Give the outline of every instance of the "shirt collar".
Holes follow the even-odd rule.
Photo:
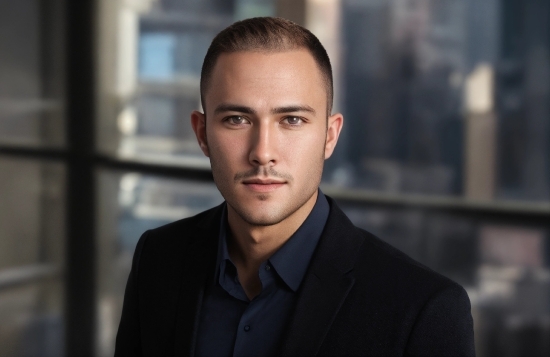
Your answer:
[[[311,212],[304,222],[285,244],[276,252],[272,256],[269,261],[279,275],[284,281],[293,291],[297,291],[303,279],[323,230],[329,214],[330,207],[323,193],[319,188],[317,200]]]
[[[319,188],[316,202],[312,210],[304,222],[298,229],[277,252],[276,251],[268,261],[272,266],[281,278],[293,291],[297,291],[304,277],[329,215],[330,207],[326,198]],[[218,273],[221,262],[225,260],[230,260],[226,240],[229,233],[227,221],[227,209],[225,204],[220,229],[220,240],[218,256]]]
[[[227,260],[231,260],[228,252],[227,239],[228,235],[232,233],[228,230],[227,205],[227,202],[223,206],[222,217],[222,221],[220,227],[219,247],[218,250],[218,271],[220,265],[222,261]]]

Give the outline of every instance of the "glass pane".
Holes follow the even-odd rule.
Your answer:
[[[98,350],[100,356],[112,356],[114,352],[114,340],[120,319],[124,292],[136,243],[144,231],[196,214],[220,204],[223,199],[213,183],[204,183],[185,180],[166,179],[133,173],[121,173],[101,171],[98,176],[99,191],[98,262],[99,295],[98,308],[100,319],[98,327]]]
[[[0,270],[35,264],[51,264],[62,267],[64,259],[64,168],[61,164],[40,162],[32,160],[11,159],[0,157],[0,213]]]
[[[460,283],[467,291],[471,300],[477,356],[547,356],[550,352],[550,273],[548,248],[550,233],[546,224],[541,221],[541,226],[516,226],[505,223],[488,222],[452,214],[432,213],[417,209],[370,208],[341,204],[348,217],[358,226],[371,232],[432,269]]]
[[[314,1],[308,0],[304,22],[324,43],[333,64],[335,77],[335,109],[344,113],[346,119],[343,132],[333,158],[327,162],[324,179],[327,184],[401,194],[447,195],[475,200],[505,200],[550,201],[550,42],[549,1],[520,2],[497,0]],[[189,124],[189,111],[200,108],[198,85],[201,62],[211,38],[221,29],[235,20],[252,16],[276,14],[278,2],[265,0],[215,1],[165,1],[129,2],[105,1],[101,2],[102,35],[100,41],[100,147],[105,152],[122,157],[195,166],[208,169],[208,162],[199,151]]]
[[[63,85],[64,81],[63,40],[63,24],[62,1],[58,0],[52,1],[28,0],[26,1],[2,1],[0,7],[0,144],[13,144],[17,145],[58,147],[63,145],[64,139],[63,116]]]
[[[54,357],[63,356],[64,346],[63,303],[63,282],[57,278],[38,283],[28,284],[4,290],[0,287],[0,357]]]
[[[546,1],[453,0],[343,1],[309,1],[307,24],[326,46],[335,66],[337,99],[336,108],[344,113],[346,120],[334,160],[329,160],[324,178],[327,183],[370,189],[391,193],[405,193],[460,196],[475,200],[512,199],[542,201],[550,200],[550,48],[550,2]]]
[[[274,0],[247,0],[229,1],[211,0],[198,2],[190,0],[181,1],[163,0],[151,2],[141,2],[139,6],[132,2],[122,2],[106,0],[101,2],[102,35],[100,39],[100,119],[99,144],[102,151],[118,157],[176,164],[193,165],[208,169],[210,164],[200,151],[190,125],[190,112],[200,108],[199,81],[202,61],[212,38],[221,30],[236,20],[252,16],[274,15]]]
[[[63,287],[62,274],[64,258],[64,167],[60,164],[0,157],[0,356],[58,356],[63,354]]]

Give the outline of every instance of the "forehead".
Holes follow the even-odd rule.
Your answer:
[[[216,105],[221,101],[247,105],[252,107],[273,106],[291,104],[307,104],[313,107],[320,106],[326,106],[326,91],[322,74],[312,55],[306,49],[298,49],[289,51],[277,52],[245,52],[223,53],[218,59],[210,77],[208,86],[205,96],[205,104],[210,110],[210,106]]]

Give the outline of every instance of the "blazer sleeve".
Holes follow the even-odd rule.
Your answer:
[[[474,340],[470,301],[464,289],[457,284],[453,284],[434,294],[427,302],[417,318],[407,345],[406,355],[411,356],[475,356]]]
[[[133,258],[131,271],[127,283],[124,298],[122,313],[117,335],[115,349],[115,357],[132,356],[142,356],[140,333],[139,304],[138,293],[138,280],[139,264],[144,244],[148,236],[149,230],[140,237],[135,250]]]

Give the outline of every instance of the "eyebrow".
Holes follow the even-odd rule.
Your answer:
[[[314,115],[316,114],[315,110],[311,107],[307,105],[289,105],[291,106],[280,107],[272,109],[271,112],[273,114],[282,114],[296,112],[308,112]]]
[[[255,110],[249,107],[240,105],[228,104],[221,104],[216,107],[214,113],[217,114],[230,111],[243,113],[248,114],[256,114]]]
[[[253,108],[241,105],[227,104],[221,104],[216,107],[214,113],[217,114],[230,111],[248,114],[255,114],[257,113]],[[271,114],[281,114],[297,112],[308,112],[315,115],[316,111],[311,107],[307,105],[290,105],[288,106],[278,107],[271,110]]]

